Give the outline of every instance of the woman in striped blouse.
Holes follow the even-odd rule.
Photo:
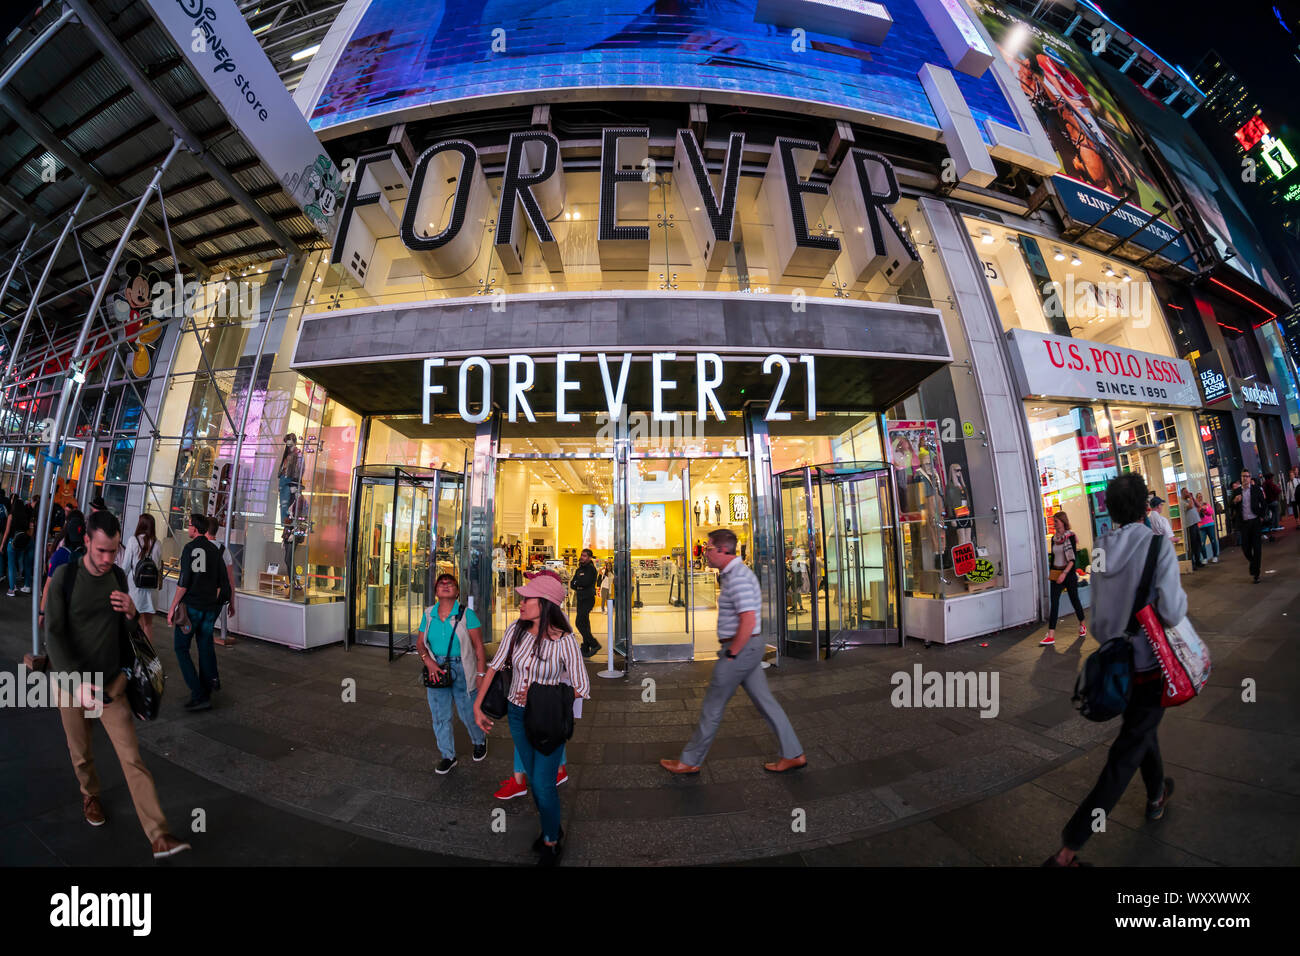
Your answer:
[[[534,749],[525,732],[524,717],[529,685],[567,683],[573,687],[575,698],[590,698],[590,687],[585,665],[571,626],[562,608],[566,595],[565,585],[556,573],[548,570],[535,573],[526,585],[516,589],[521,598],[519,620],[508,628],[480,686],[474,709],[474,720],[487,732],[494,724],[481,710],[481,702],[497,672],[509,658],[514,673],[510,688],[508,720],[513,741],[528,779],[532,782],[532,796],[540,814],[542,833],[534,844],[541,865],[556,865],[562,852],[561,808],[556,783],[557,771],[565,753],[561,746],[547,756]]]

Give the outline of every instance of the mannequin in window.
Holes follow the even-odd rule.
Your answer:
[[[694,505],[694,512],[696,524],[698,526],[700,525],[701,517],[701,509],[700,502],[697,500]],[[696,547],[697,553],[698,551],[698,544]]]
[[[703,507],[703,520],[707,523],[710,511],[710,500],[708,496],[705,495]]]
[[[539,510],[539,504],[535,499],[531,506],[531,512],[532,524],[536,525],[538,520]]]
[[[720,501],[715,501],[714,506],[715,524],[720,525],[721,519],[721,508]]]
[[[933,459],[929,449],[923,447],[918,451],[919,467],[915,475],[921,490],[925,523],[929,536],[931,549],[936,561],[935,568],[940,567],[943,548],[943,526],[944,516],[942,479],[935,469]]]
[[[954,463],[949,466],[949,483],[945,495],[950,532],[952,539],[951,546],[972,542],[974,524],[969,492],[965,483],[961,464]]]
[[[548,509],[548,505],[544,503],[541,508],[542,527],[547,527]]]

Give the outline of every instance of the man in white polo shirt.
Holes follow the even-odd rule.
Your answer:
[[[696,774],[719,729],[726,704],[740,686],[744,687],[755,706],[777,735],[780,743],[781,760],[763,765],[768,772],[780,773],[805,766],[807,762],[801,745],[787,716],[770,691],[762,667],[765,643],[761,635],[762,592],[757,577],[736,555],[737,537],[730,529],[718,529],[709,534],[705,556],[710,565],[719,570],[720,593],[718,599],[717,633],[721,648],[701,710],[700,722],[678,760],[662,759],[659,764],[673,774]]]

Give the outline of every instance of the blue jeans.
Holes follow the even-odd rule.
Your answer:
[[[526,773],[524,768],[522,759],[517,747],[514,751],[514,773]],[[563,766],[566,762],[564,754],[567,744],[562,744],[560,750],[560,756],[559,766]]]
[[[561,808],[556,783],[557,772],[563,757],[564,747],[558,748],[548,756],[537,752],[527,738],[524,723],[524,708],[510,702],[508,716],[509,724],[516,752],[523,762],[522,770],[528,776],[530,783],[529,790],[540,815],[543,839],[548,842],[558,842],[561,819]]]
[[[186,634],[178,627],[174,627],[174,648],[182,675],[191,692],[192,700],[209,700],[213,682],[218,679],[217,662],[213,633],[219,610],[201,610],[185,605],[193,628],[190,634]],[[190,652],[191,639],[197,644],[199,670],[196,675]]]
[[[458,657],[450,659],[450,667],[454,682],[452,688],[425,688],[439,750],[444,759],[455,758],[455,743],[452,722],[452,709],[453,703],[462,723],[466,726],[472,743],[477,746],[486,743],[486,735],[473,720],[473,699],[476,693],[471,696],[464,673],[462,660]],[[444,668],[448,666],[447,658],[435,656],[438,666]]]
[[[280,476],[278,480],[280,513],[282,525],[288,524],[290,505],[297,488],[298,482],[286,476]]]
[[[1211,556],[1208,552],[1212,551],[1212,556],[1215,558],[1219,557],[1220,551],[1220,545],[1216,526],[1211,525],[1205,526],[1200,529],[1207,545],[1207,558]]]
[[[7,555],[8,573],[10,590],[16,590],[19,586],[19,578],[21,575],[22,585],[31,586],[33,578],[33,543],[30,539],[24,548],[18,549],[11,537],[6,546]]]

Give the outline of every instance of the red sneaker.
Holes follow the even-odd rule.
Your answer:
[[[565,765],[561,765],[557,773],[556,784],[557,786],[567,781],[568,777],[566,767]]]
[[[519,783],[512,776],[503,781],[499,789],[495,792],[494,796],[498,799],[503,800],[507,800],[527,794],[528,790],[527,785]]]

